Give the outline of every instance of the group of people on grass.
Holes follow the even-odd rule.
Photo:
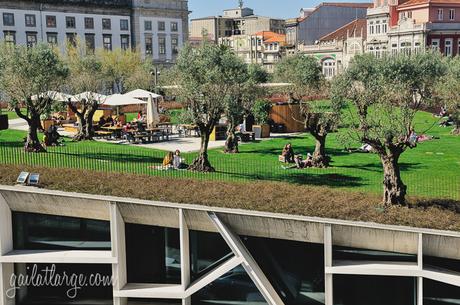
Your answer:
[[[291,143],[287,143],[282,150],[281,159],[284,163],[293,163],[296,165],[288,166],[283,166],[284,169],[288,169],[295,168],[301,169],[311,167],[313,166],[313,156],[309,153],[307,153],[307,157],[304,160],[302,155],[297,155],[295,154]]]
[[[162,164],[163,168],[172,169],[188,169],[189,166],[187,164],[184,158],[182,158],[180,150],[176,150],[173,154],[173,152],[168,152],[164,158]]]

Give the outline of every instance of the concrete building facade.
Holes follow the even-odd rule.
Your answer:
[[[332,3],[324,2],[318,6],[304,18],[299,21],[297,32],[297,39],[299,44],[312,45],[322,37],[357,19],[365,18],[368,8],[373,5],[369,3]]]
[[[91,49],[104,48],[108,50],[136,48],[140,49],[143,55],[161,63],[173,62],[178,49],[183,46],[188,36],[188,14],[187,1],[180,0],[168,1],[164,0],[144,1],[119,0],[115,1],[99,0],[84,1],[78,0],[55,1],[51,0],[34,1],[22,0],[16,2],[0,0],[0,40],[12,43],[32,46],[41,42],[64,46],[67,40],[74,41],[78,39]],[[146,28],[150,22],[151,26]]]
[[[0,192],[0,305],[47,304],[51,302],[93,304],[258,304],[281,305],[285,304],[400,305],[416,304],[421,305],[456,304],[460,301],[460,233],[434,230],[249,211],[91,195],[2,186]],[[35,265],[40,265],[39,274],[47,266],[55,266],[57,275],[67,270],[85,279],[96,272],[114,277],[111,285],[100,287],[80,286],[78,298],[69,301],[66,288],[57,290],[46,286],[38,287],[11,280],[12,275],[32,276]]]
[[[269,31],[281,34],[284,34],[285,30],[285,24],[284,20],[267,17],[263,16],[255,15],[252,9],[244,7],[242,2],[239,8],[224,10],[223,15],[192,19],[190,25],[190,37],[194,40],[204,37],[203,35],[208,36],[211,41],[218,43],[219,39],[225,37],[229,37],[235,35],[252,35],[258,32],[265,31]]]

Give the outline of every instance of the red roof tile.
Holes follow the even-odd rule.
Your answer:
[[[413,6],[427,4],[444,4],[451,5],[453,4],[460,5],[460,0],[410,0],[398,6],[398,8],[401,8]]]

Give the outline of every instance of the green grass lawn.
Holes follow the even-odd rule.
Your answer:
[[[8,115],[8,119],[10,120],[15,119],[19,118],[18,117],[16,113],[17,112],[12,111],[8,111],[2,110],[0,114],[6,114]]]
[[[221,148],[209,151],[210,160],[218,172],[210,174],[193,173],[188,171],[162,171],[149,168],[149,166],[160,164],[166,152],[139,147],[108,143],[92,142],[74,143],[66,139],[65,146],[49,148],[48,154],[27,154],[22,151],[21,139],[25,136],[24,132],[9,130],[0,132],[0,163],[6,163],[63,167],[145,174],[172,177],[187,177],[200,179],[243,180],[269,180],[311,185],[320,185],[344,189],[377,193],[381,193],[382,170],[378,156],[374,154],[354,153],[344,152],[337,139],[337,134],[331,134],[327,141],[327,151],[334,161],[329,169],[284,170],[277,159],[285,143],[291,142],[296,153],[305,154],[314,150],[314,139],[308,135],[301,135],[286,139],[276,139],[266,140],[240,146],[241,154],[231,155],[224,154]],[[440,139],[422,143],[416,148],[404,153],[401,159],[403,181],[408,185],[408,194],[422,197],[460,199],[460,137],[449,135],[450,129],[438,127],[437,119],[427,113],[418,113],[415,124],[416,130],[420,133],[426,130],[427,134],[439,137]],[[183,154],[189,163],[197,153]]]

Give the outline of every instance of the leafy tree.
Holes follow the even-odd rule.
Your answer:
[[[225,145],[225,153],[239,153],[238,144],[238,139],[235,132],[236,126],[244,121],[244,117],[249,114],[256,98],[263,94],[264,90],[258,86],[261,83],[265,83],[268,79],[268,73],[259,65],[252,64],[248,66],[246,73],[239,75],[242,79],[240,84],[238,84],[234,93],[227,98],[225,108],[225,116],[227,117],[228,121],[227,137]]]
[[[459,92],[460,84],[460,57],[457,56],[452,58],[450,57],[446,58],[446,64],[448,68],[446,74],[441,78],[436,87],[436,93],[441,99],[446,108],[450,118],[453,120],[454,125],[453,134],[460,135],[460,90]]]
[[[213,45],[205,43],[198,48],[192,48],[190,45],[183,48],[178,58],[175,70],[175,85],[177,85],[177,90],[178,96],[193,117],[194,124],[198,126],[201,138],[201,144],[199,156],[193,162],[190,167],[191,170],[210,172],[214,170],[209,161],[208,156],[208,146],[211,133],[225,111],[228,99],[233,96],[238,96],[239,89],[247,80],[247,66],[227,47],[220,45]]]
[[[117,49],[112,51],[104,50],[98,50],[97,55],[100,59],[102,66],[102,74],[106,80],[113,85],[118,93],[124,93],[130,90],[139,88],[144,89],[150,89],[152,85],[152,77],[150,69],[151,68],[149,62],[142,60],[140,53],[130,50]]]
[[[0,51],[0,89],[7,95],[10,100],[10,104],[18,116],[26,121],[29,126],[27,138],[25,144],[25,150],[35,152],[44,152],[45,150],[39,140],[37,132],[41,129],[40,116],[46,113],[50,108],[54,98],[49,92],[58,90],[68,74],[68,70],[61,60],[56,50],[45,44],[40,44],[30,49],[25,46],[20,46],[2,45]],[[21,105],[25,105],[26,113],[21,112]]]
[[[351,128],[348,134],[349,139],[370,145],[379,156],[382,164],[384,175],[383,185],[384,189],[383,201],[384,205],[405,204],[406,187],[401,178],[399,160],[401,155],[409,148],[414,148],[417,144],[412,137],[414,129],[414,117],[418,111],[430,106],[432,102],[432,94],[436,83],[445,71],[440,54],[428,52],[409,56],[404,55],[387,57],[379,59],[371,55],[356,56],[344,74],[336,78],[333,85],[333,102],[342,103],[346,100],[351,102]]]
[[[309,96],[318,94],[327,85],[322,74],[321,68],[318,62],[314,57],[299,54],[294,56],[286,58],[277,65],[275,73],[278,80],[284,82],[292,84],[285,89],[290,98],[290,103],[295,103],[300,105],[300,112],[305,129],[315,138],[316,144],[312,162],[313,166],[318,167],[328,167],[331,158],[326,155],[325,145],[326,147],[326,138],[329,133],[335,129],[340,118],[340,111],[330,105],[326,108],[323,102],[319,102],[313,101],[305,103],[304,99]]]
[[[107,82],[101,77],[102,71],[102,63],[99,57],[91,53],[86,52],[85,48],[80,45],[74,47],[69,45],[65,59],[66,64],[69,68],[70,74],[65,88],[67,92],[74,96],[78,96],[77,101],[67,101],[67,104],[73,112],[77,115],[79,123],[79,132],[72,138],[76,141],[87,140],[92,140],[94,135],[93,124],[93,117],[99,106],[104,101],[100,93],[106,93],[107,89]]]

